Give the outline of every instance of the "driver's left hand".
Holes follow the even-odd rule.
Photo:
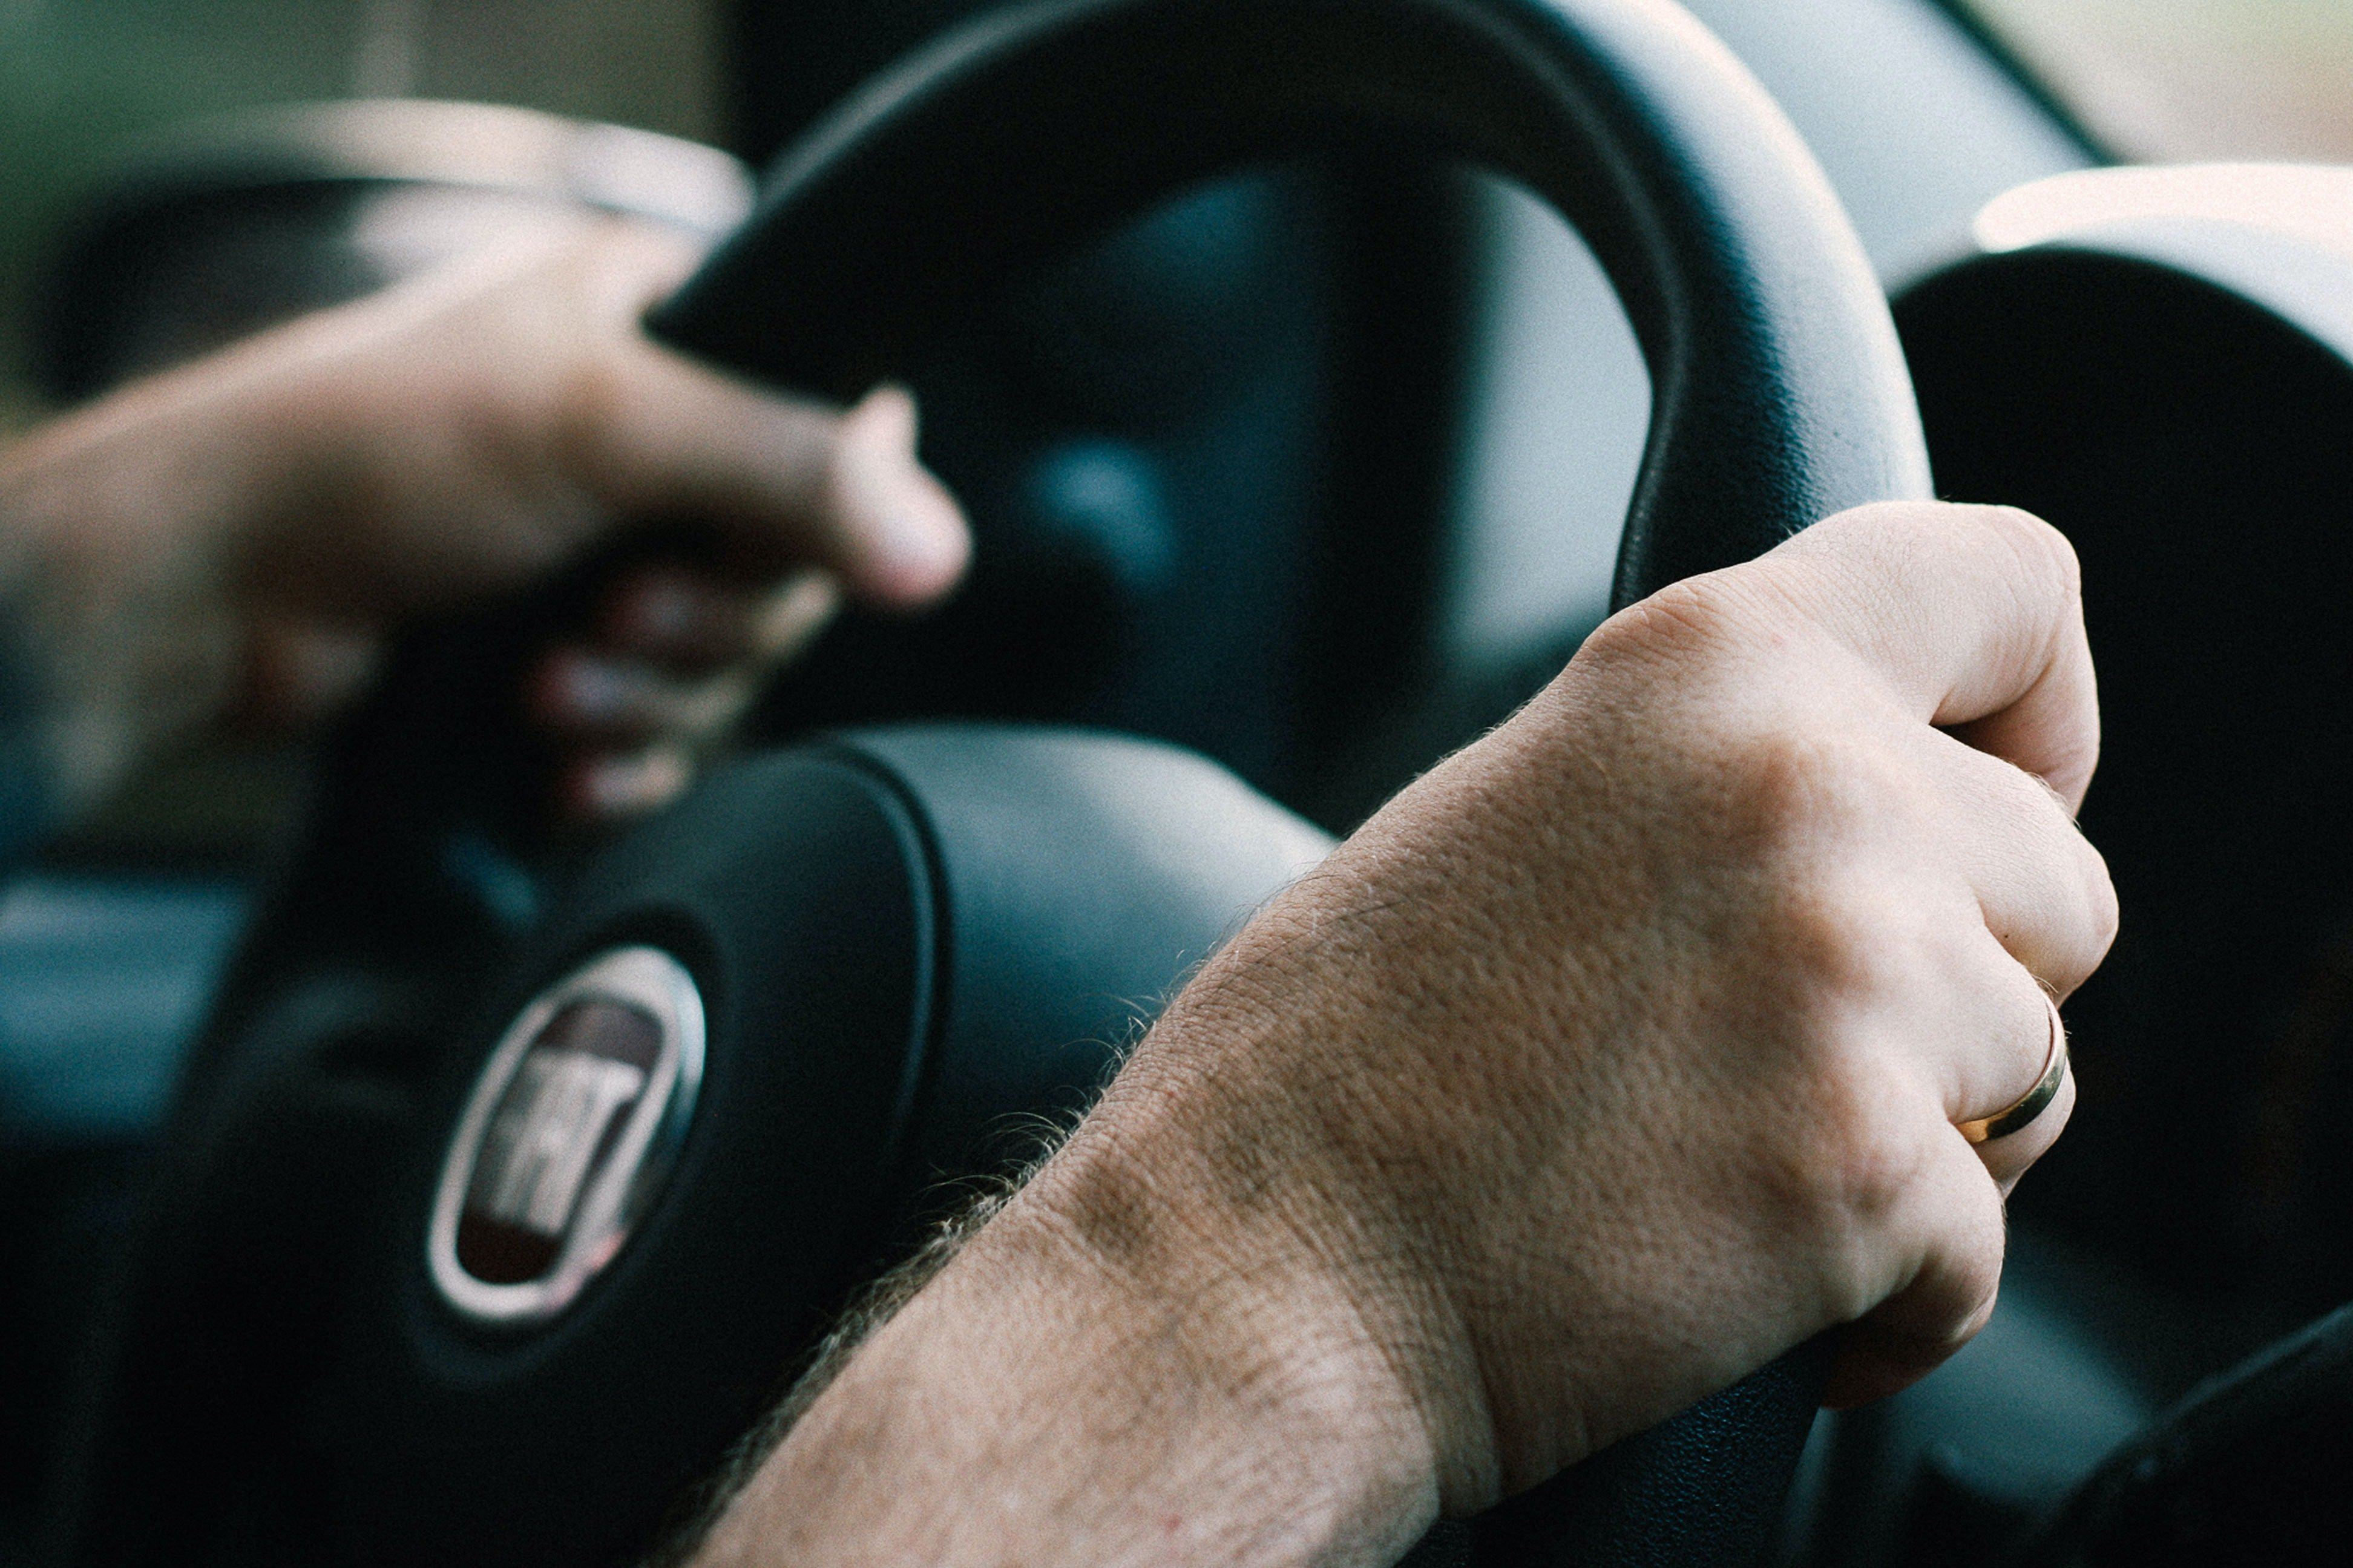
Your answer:
[[[47,717],[43,750],[67,806],[94,800],[143,758],[225,718],[297,725],[335,711],[362,686],[389,630],[417,616],[461,608],[520,588],[629,531],[656,527],[674,547],[611,580],[588,621],[548,647],[527,678],[526,707],[565,751],[564,803],[586,817],[621,816],[658,803],[683,783],[691,750],[733,716],[765,668],[807,639],[843,594],[884,607],[917,607],[949,590],[970,549],[957,505],[914,458],[914,405],[889,387],[846,411],[754,388],[659,347],[639,330],[640,318],[697,260],[681,237],[616,219],[589,220],[484,253],[131,385],[0,450],[0,613]]]

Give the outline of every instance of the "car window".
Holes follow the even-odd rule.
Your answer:
[[[146,140],[174,125],[269,103],[333,98],[414,95],[513,103],[708,140],[717,132],[720,0],[0,0],[0,432],[26,422],[37,411],[24,387],[21,330],[33,275],[72,207]]]
[[[2222,159],[2353,160],[2353,6],[2343,0],[1967,0],[1970,9],[2097,135],[2124,157],[2165,162]]]

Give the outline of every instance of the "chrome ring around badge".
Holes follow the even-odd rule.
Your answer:
[[[702,1074],[706,1026],[702,996],[688,969],[659,948],[632,944],[607,951],[537,994],[509,1025],[475,1082],[440,1168],[427,1238],[427,1269],[443,1301],[466,1320],[486,1325],[527,1326],[559,1315],[618,1253],[665,1181],[691,1117]]]

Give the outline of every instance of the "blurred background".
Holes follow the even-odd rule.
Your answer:
[[[35,415],[23,372],[22,304],[31,276],[77,202],[168,127],[269,103],[353,97],[413,96],[513,103],[709,141],[721,137],[717,0],[0,0],[0,428]]]
[[[2343,0],[1969,0],[1976,13],[2007,39],[2017,55],[2119,156],[2128,161],[2162,162],[2245,158],[2336,161],[2353,157],[2353,6]]]

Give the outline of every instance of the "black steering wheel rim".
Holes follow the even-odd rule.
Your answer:
[[[1654,408],[1613,590],[1621,605],[1683,577],[1747,560],[1827,513],[1866,501],[1928,494],[1926,449],[1885,301],[1828,184],[1779,110],[1719,43],[1668,0],[1036,0],[981,17],[884,75],[784,155],[752,220],[649,322],[659,337],[746,374],[847,397],[894,369],[925,332],[1016,268],[1082,239],[1187,181],[1238,165],[1343,142],[1455,153],[1521,180],[1580,229],[1616,286],[1651,367]],[[1820,1350],[1778,1366],[1529,1496],[1487,1531],[1487,1545],[1519,1561],[1729,1563],[1754,1556],[1812,1412]]]
[[[1837,198],[1787,118],[1725,47],[1669,0],[1032,0],[969,23],[883,74],[781,156],[753,217],[649,323],[672,343],[775,383],[852,396],[893,370],[925,331],[1021,265],[1065,248],[1195,177],[1339,142],[1451,153],[1521,181],[1559,211],[1593,247],[1626,310],[1651,373],[1653,416],[1620,551],[1613,599],[1621,606],[1679,579],[1750,558],[1819,518],[1855,503],[1931,493],[1925,441],[1885,300]]]

